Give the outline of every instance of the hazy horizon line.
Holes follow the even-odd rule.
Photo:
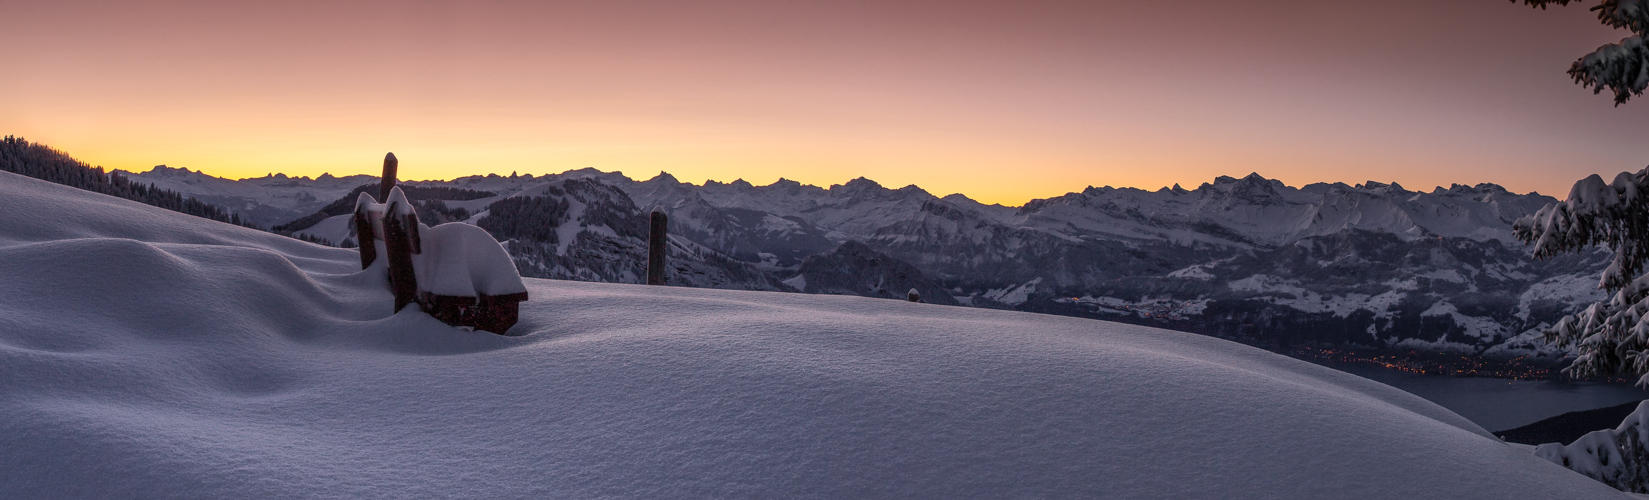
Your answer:
[[[1449,186],[1438,185],[1423,191],[1405,187],[1398,181],[1385,182],[1368,179],[1353,184],[1343,181],[1306,183],[1296,186],[1277,178],[1268,177],[1255,171],[1242,176],[1220,175],[1209,181],[1204,181],[1191,188],[1186,188],[1179,182],[1154,189],[1132,186],[1088,185],[1083,188],[1043,198],[1032,198],[1023,204],[985,203],[960,191],[939,196],[914,183],[899,187],[890,187],[864,175],[826,186],[795,181],[781,176],[769,184],[755,184],[740,177],[730,181],[707,179],[698,183],[682,180],[664,170],[645,179],[630,176],[622,170],[607,171],[588,166],[557,172],[538,174],[512,172],[510,176],[493,172],[461,176],[450,179],[399,179],[398,182],[419,183],[435,183],[456,182],[463,179],[476,177],[480,178],[521,176],[534,178],[566,175],[573,172],[593,171],[599,174],[614,174],[635,182],[646,182],[666,175],[680,183],[703,188],[712,183],[726,185],[744,183],[753,187],[769,187],[788,181],[803,186],[829,190],[862,179],[885,189],[895,190],[915,188],[939,198],[959,195],[981,204],[1008,207],[1021,207],[1031,202],[1080,193],[1090,189],[1136,190],[1146,192],[1172,191],[1177,188],[1187,191],[1194,191],[1206,185],[1212,185],[1223,177],[1239,181],[1255,175],[1266,181],[1274,181],[1289,189],[1301,190],[1314,185],[1340,185],[1354,189],[1370,189],[1387,186],[1395,186],[1404,191],[1414,193],[1430,193],[1449,190],[1456,186],[1472,188],[1487,184],[1517,195],[1549,196],[1534,190],[1524,193],[1515,192],[1496,182],[1481,182],[1474,184],[1453,183]],[[119,168],[109,170],[141,175],[151,173],[161,169],[178,170],[236,182],[276,177],[292,179],[318,180],[325,177],[340,179],[351,177],[366,177],[376,179],[381,176],[361,173],[338,176],[325,172],[313,177],[272,172],[260,177],[244,177],[235,179],[213,175],[203,169],[193,170],[186,167],[170,167],[164,164],[159,164],[142,173]]]

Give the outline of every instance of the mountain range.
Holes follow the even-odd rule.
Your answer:
[[[1541,343],[1538,328],[1603,296],[1596,283],[1609,255],[1601,250],[1539,262],[1512,236],[1511,223],[1557,200],[1537,193],[1518,194],[1489,183],[1412,192],[1395,183],[1318,183],[1295,188],[1262,176],[1220,177],[1189,190],[1094,187],[1013,207],[981,203],[959,194],[937,197],[914,185],[892,190],[864,177],[823,188],[783,179],[761,187],[746,182],[690,184],[665,174],[638,181],[619,174],[586,169],[550,175],[472,176],[446,181],[402,182],[429,192],[418,202],[424,217],[477,224],[505,243],[523,276],[628,283],[643,282],[648,210],[661,206],[670,217],[669,284],[685,286],[903,298],[913,288],[928,302],[1068,315],[1167,327],[1267,345],[1319,345],[1492,356],[1558,358],[1566,354]],[[353,240],[349,215],[322,210],[378,179],[368,176],[306,178],[280,175],[233,180],[163,166],[128,177],[205,201],[286,233],[349,246]]]

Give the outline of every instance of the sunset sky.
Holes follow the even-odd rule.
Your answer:
[[[1540,11],[1503,0],[1269,1],[927,1],[273,2],[47,2],[0,0],[8,22],[0,34],[0,133],[49,144],[93,165],[141,171],[160,163],[226,177],[375,173],[386,150],[396,152],[404,179],[444,179],[473,174],[548,173],[590,166],[644,180],[666,170],[685,182],[737,179],[765,185],[781,177],[826,186],[864,175],[890,187],[917,184],[937,195],[959,192],[984,201],[1014,205],[1096,185],[1156,188],[1254,172],[1295,185],[1321,181],[1396,181],[1411,189],[1482,181],[1559,196],[1580,176],[1640,169],[1649,163],[1649,97],[1619,106],[1572,83],[1564,72],[1572,59],[1627,34],[1603,26],[1582,6]]]

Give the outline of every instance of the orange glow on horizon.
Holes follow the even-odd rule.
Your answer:
[[[161,163],[226,177],[376,174],[383,153],[396,151],[405,179],[447,179],[474,174],[551,173],[590,167],[643,180],[665,170],[685,182],[745,180],[759,186],[784,178],[824,187],[864,176],[891,188],[914,184],[938,196],[954,193],[1012,206],[1093,186],[1193,188],[1218,176],[1258,173],[1296,187],[1315,182],[1398,182],[1412,190],[1482,181],[1559,197],[1585,174],[1636,170],[1649,162],[1649,101],[1617,107],[1569,82],[1561,70],[1571,59],[1619,36],[1581,10],[1400,0],[1379,5],[1272,0],[1234,5],[1210,0],[1192,5],[1092,2],[959,3],[903,1],[823,4],[716,1],[686,6],[662,1],[631,8],[602,3],[306,3],[272,6],[188,2],[163,5],[69,1],[14,6],[17,28],[0,33],[0,43],[17,48],[0,83],[0,132],[51,145],[93,165],[139,172]]]

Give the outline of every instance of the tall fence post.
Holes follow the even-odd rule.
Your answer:
[[[668,218],[662,207],[658,206],[653,209],[650,216],[650,223],[647,281],[647,285],[665,285],[665,263],[667,244],[667,232]]]
[[[386,154],[383,166],[383,173],[381,177],[380,192],[378,199],[378,203],[388,203],[387,199],[390,191],[397,183],[397,177],[398,161],[394,154],[391,152]]]

